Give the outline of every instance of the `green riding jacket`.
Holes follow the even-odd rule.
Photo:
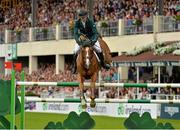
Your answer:
[[[86,35],[89,39],[89,41],[90,39],[93,45],[98,39],[99,34],[98,34],[95,23],[94,23],[92,19],[91,21],[88,17],[85,23],[85,27],[84,28],[82,21],[81,23],[81,19],[78,19],[75,23],[74,30],[74,34],[76,42],[80,45],[84,44],[82,43],[83,42],[79,40],[80,35],[82,34]]]

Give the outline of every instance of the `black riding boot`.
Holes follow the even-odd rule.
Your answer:
[[[73,60],[72,73],[75,74],[76,72],[76,67],[77,69],[76,62],[77,56],[78,54],[77,53],[73,55]]]
[[[107,70],[110,69],[110,65],[105,63],[104,61],[104,57],[102,51],[101,53],[97,53],[97,54],[100,59],[101,66]]]

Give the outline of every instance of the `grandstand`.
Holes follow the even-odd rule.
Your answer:
[[[88,3],[88,0],[0,0],[0,79],[11,79],[11,71],[4,68],[5,61],[8,61],[9,55],[15,47],[17,54],[13,60],[14,63],[22,63],[26,81],[43,82],[77,82],[76,74],[72,74],[72,56],[75,43],[73,30],[75,20],[77,20],[77,9],[91,9],[92,17],[96,24],[98,31],[109,46],[113,60],[113,67],[109,70],[101,69],[97,82],[116,83],[179,83],[180,79],[180,33],[180,0],[94,0],[90,0],[95,3]],[[109,86],[96,88],[96,98],[138,99],[167,99],[172,98],[176,100],[180,100],[180,88],[122,88]],[[30,96],[35,96],[43,98],[78,98],[80,95],[79,89],[75,87],[67,87],[61,88],[52,86],[42,87],[34,86],[26,88],[26,94]],[[152,51],[160,51],[165,53],[156,54],[158,63],[155,65],[143,65],[140,63],[148,59],[148,63],[155,61],[149,58],[149,50],[142,48],[147,48],[154,45],[159,47]],[[156,118],[162,116],[160,107],[164,106],[158,105],[157,109]],[[90,89],[86,87],[86,97],[90,98]],[[20,81],[20,72],[16,72],[16,79]],[[159,55],[169,56],[163,61]],[[174,65],[171,64],[174,57],[176,57]],[[93,9],[88,7],[87,3],[92,5]],[[170,43],[177,46],[170,47]],[[156,53],[151,53],[153,58]],[[138,53],[140,49],[144,53]],[[166,65],[165,60],[169,61]],[[180,108],[179,103],[176,107]],[[19,91],[21,87],[17,86]],[[25,104],[30,106],[29,103]],[[169,49],[171,51],[165,51]],[[174,117],[168,117],[172,119]]]

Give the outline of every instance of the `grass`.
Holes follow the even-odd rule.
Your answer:
[[[42,129],[47,125],[49,121],[57,122],[58,121],[63,122],[67,117],[67,115],[63,114],[44,113],[40,113],[26,112],[25,119],[25,128],[28,129]],[[125,120],[125,118],[119,118],[103,116],[92,116],[92,118],[96,121],[96,125],[94,129],[125,129],[125,128],[123,124]],[[159,119],[159,117],[156,121],[156,122],[160,122],[164,123],[168,122],[172,124],[172,126],[176,129],[180,129],[179,120],[165,119]],[[19,129],[20,127],[20,115],[19,113],[16,117],[16,124]],[[8,117],[9,119],[9,116]]]

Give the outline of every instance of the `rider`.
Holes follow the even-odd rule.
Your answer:
[[[80,45],[82,45],[84,41],[83,42],[82,36],[84,36],[88,38],[93,46],[93,47],[95,50],[100,60],[101,66],[106,69],[109,69],[110,67],[110,65],[105,63],[104,61],[104,57],[98,40],[99,35],[97,31],[96,26],[93,20],[91,19],[87,16],[88,14],[86,10],[80,10],[78,13],[79,18],[75,23],[74,30],[74,34],[77,45],[76,43],[75,46],[73,61],[74,66],[73,67],[73,73],[77,72],[76,71],[76,60],[78,53],[78,52],[80,49]]]

